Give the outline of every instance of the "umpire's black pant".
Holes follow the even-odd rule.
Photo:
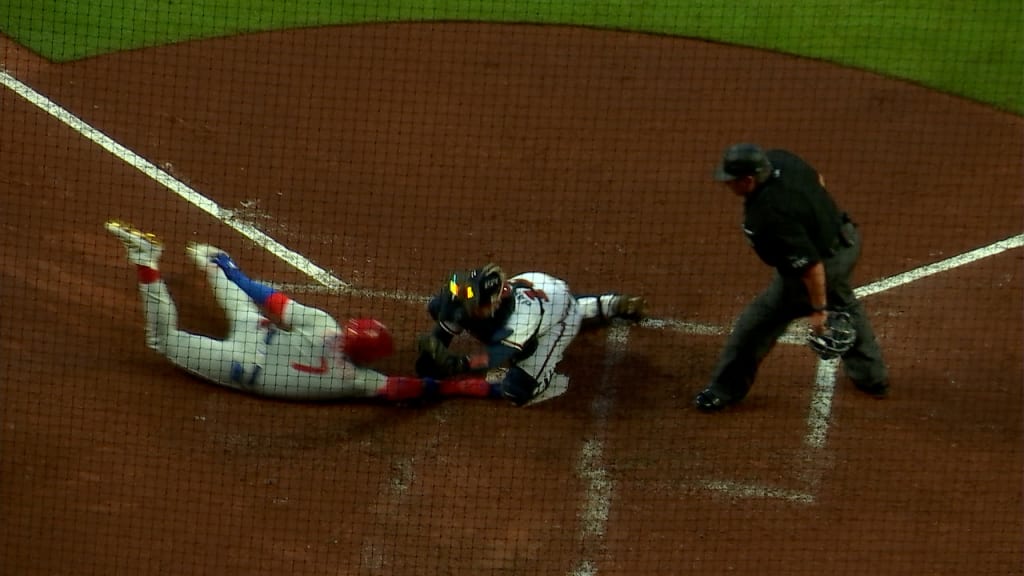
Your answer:
[[[793,320],[809,315],[812,310],[806,289],[799,277],[786,277],[777,273],[768,287],[745,307],[736,321],[714,371],[709,388],[717,396],[725,401],[736,401],[746,396],[753,384],[760,365]],[[828,308],[848,312],[857,332],[857,342],[842,358],[844,371],[854,383],[869,386],[886,381],[888,376],[880,347],[862,304],[857,300],[850,284],[850,277],[861,252],[861,237],[854,224],[846,224],[848,236],[852,241],[847,245],[841,245],[834,255],[825,260]]]

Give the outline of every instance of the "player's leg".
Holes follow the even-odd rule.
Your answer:
[[[159,260],[163,250],[163,244],[154,234],[144,232],[120,220],[110,220],[105,223],[105,229],[124,245],[129,262],[135,265],[138,282],[138,286],[144,313],[147,346],[155,350],[162,351],[167,333],[177,328],[177,310],[159,271]]]
[[[168,360],[180,368],[199,377],[217,384],[244,391],[258,393],[257,386],[262,369],[258,362],[259,358],[252,344],[235,340],[221,340],[177,330],[167,336],[163,351]]]
[[[642,319],[645,305],[645,301],[643,297],[631,295],[610,293],[598,295],[575,295],[585,328],[602,325],[614,318],[619,318],[630,321],[638,321]]]
[[[567,380],[554,371],[563,357],[568,347],[580,331],[584,319],[582,309],[577,305],[571,308],[567,317],[538,338],[537,347],[533,354],[527,358],[519,361],[508,370],[500,384],[501,394],[519,406],[532,402],[547,400],[562,394],[566,391]]]
[[[262,315],[258,307],[246,293],[236,284],[227,278],[222,269],[213,262],[213,258],[224,251],[207,244],[191,243],[186,250],[199,268],[204,271],[217,300],[227,317],[229,325],[229,337],[255,334],[254,327],[262,320]]]
[[[849,245],[840,250],[831,258],[826,261],[826,268],[829,304],[831,308],[848,313],[858,336],[853,346],[842,358],[843,370],[856,387],[867,393],[877,396],[885,396],[888,391],[888,373],[880,346],[862,303],[858,300],[850,283],[851,275],[860,255],[861,247],[859,231],[854,226],[848,226],[847,231]]]
[[[242,390],[252,384],[258,372],[255,339],[244,339],[240,341],[223,341],[177,329],[177,310],[166,286],[162,280],[140,284],[147,325],[147,334],[151,347],[160,352],[173,364],[195,375],[215,383]]]
[[[172,297],[157,268],[163,245],[154,235],[143,232],[121,221],[113,220],[106,223],[105,228],[125,245],[129,261],[136,265],[141,299],[146,323],[147,345],[163,354],[172,363],[203,378],[232,387],[240,387],[248,375],[245,370],[238,369],[241,364],[235,358],[247,358],[246,351],[234,343],[223,342],[203,336],[189,333],[178,329],[178,313]]]
[[[800,305],[798,300],[802,284],[797,286],[798,279],[784,279],[777,274],[769,286],[745,307],[735,322],[713,372],[710,383],[694,400],[698,408],[707,411],[718,410],[745,397],[754,383],[760,365],[789,325],[799,315]]]
[[[842,309],[849,314],[856,333],[856,340],[853,347],[841,357],[844,371],[858,389],[875,396],[885,396],[888,392],[889,385],[887,367],[883,358],[881,348],[863,305],[860,301],[855,300],[849,305]]]

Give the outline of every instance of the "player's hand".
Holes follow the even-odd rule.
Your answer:
[[[808,319],[809,328],[813,334],[820,335],[826,330],[826,323],[828,316],[826,310],[821,310],[812,312]]]
[[[417,342],[417,348],[420,353],[436,360],[449,354],[447,347],[436,337],[430,334],[426,334],[418,337]]]
[[[238,266],[228,254],[224,252],[221,252],[212,258],[213,263],[222,269],[228,278],[234,280],[239,277],[244,277],[244,275]]]

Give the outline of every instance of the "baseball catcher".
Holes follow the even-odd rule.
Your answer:
[[[629,321],[640,321],[645,301],[640,297],[620,294],[574,295],[565,281],[540,272],[524,273],[508,278],[498,265],[490,263],[479,268],[451,273],[446,284],[428,304],[428,313],[438,323],[430,333],[420,336],[417,341],[419,356],[416,363],[416,373],[422,377],[444,378],[462,374],[487,374],[492,386],[490,395],[503,397],[518,405],[549,399],[564,392],[565,378],[558,379],[555,370],[570,343],[585,325],[600,325],[617,318]],[[469,334],[484,347],[479,352],[464,354],[452,351],[450,347],[455,337],[464,332]]]

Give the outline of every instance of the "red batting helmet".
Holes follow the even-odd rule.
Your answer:
[[[370,318],[354,318],[347,321],[344,328],[343,353],[355,364],[367,364],[392,354],[394,347],[392,336],[386,326],[378,320]]]

